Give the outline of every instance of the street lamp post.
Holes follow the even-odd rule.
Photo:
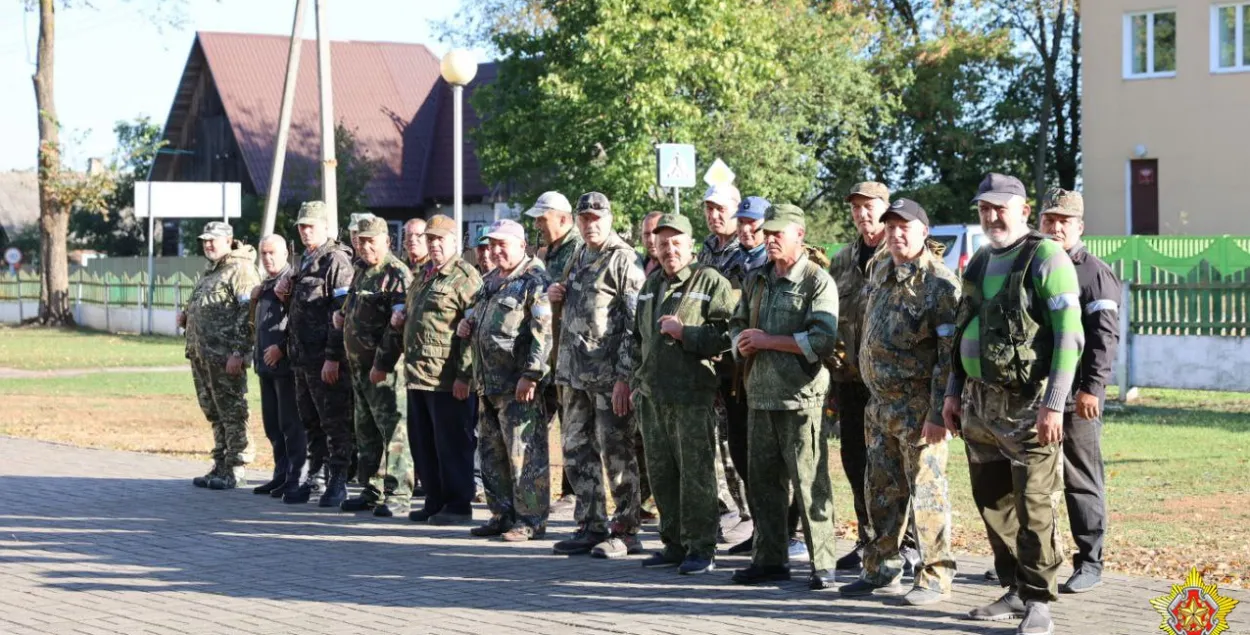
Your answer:
[[[477,71],[477,64],[471,52],[463,49],[457,49],[448,52],[441,61],[440,69],[442,77],[452,88],[454,103],[454,141],[454,217],[458,249],[463,249],[464,245],[462,233],[463,215],[463,87],[473,80]]]

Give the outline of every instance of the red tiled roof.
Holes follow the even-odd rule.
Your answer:
[[[439,59],[424,45],[414,44],[348,41],[331,43],[334,118],[355,132],[359,149],[379,163],[378,171],[366,190],[371,208],[418,207],[437,197],[451,196],[451,96],[449,86],[440,78]],[[189,115],[178,110],[203,71],[196,63],[198,51],[218,93],[253,185],[262,197],[268,188],[289,43],[285,36],[200,32],[197,36],[165,134],[171,135],[176,121]],[[302,44],[284,178],[284,199],[288,189],[304,188],[318,181],[320,122],[317,80],[317,49],[315,40],[305,40]],[[465,149],[465,198],[480,197],[489,192],[478,176],[477,163],[470,146]],[[468,131],[477,120],[466,102],[465,126]],[[493,76],[493,65],[484,65],[480,74]]]

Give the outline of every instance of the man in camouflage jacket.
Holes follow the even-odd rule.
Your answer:
[[[244,466],[252,460],[254,454],[248,429],[248,410],[245,396],[247,387],[245,372],[251,347],[251,292],[261,281],[255,265],[256,253],[252,247],[234,241],[231,225],[223,222],[209,222],[199,237],[204,253],[210,264],[197,283],[179,318],[180,324],[186,328],[186,357],[190,360],[198,401],[212,428],[214,440],[212,469],[205,476],[192,479],[196,486],[220,490],[233,488],[245,483]]]

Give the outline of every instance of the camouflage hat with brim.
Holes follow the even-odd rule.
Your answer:
[[[233,238],[233,229],[227,222],[215,221],[206,224],[202,232],[199,236],[199,240],[210,240],[218,238]]]
[[[1048,191],[1043,199],[1042,214],[1052,214],[1073,217],[1083,217],[1083,195],[1077,191],[1066,190],[1061,188],[1053,188]]]
[[[359,232],[360,228],[361,222],[367,219],[376,218],[372,213],[354,213],[350,215],[348,227],[349,231]]]
[[[328,207],[323,201],[309,201],[302,204],[299,211],[297,222],[298,225],[304,225],[313,224],[318,222],[325,223],[328,221]]]
[[[383,219],[375,217],[368,217],[360,220],[357,226],[357,236],[361,238],[371,238],[380,236],[389,235],[389,230],[388,223]]]
[[[888,203],[890,202],[890,193],[888,187],[882,183],[869,181],[855,184],[845,198],[846,202],[851,202],[854,197],[859,196],[870,198],[876,198]]]
[[[428,219],[425,234],[444,238],[455,235],[456,231],[456,225],[454,220],[446,215],[438,214]]]
[[[691,222],[686,216],[675,214],[663,214],[659,219],[654,230],[655,234],[664,229],[671,229],[683,234],[693,235],[693,230]]]
[[[796,224],[800,227],[805,228],[805,212],[800,208],[791,204],[778,204],[770,207],[766,210],[764,218],[765,220],[761,228],[764,232],[778,232],[783,231],[792,224]]]

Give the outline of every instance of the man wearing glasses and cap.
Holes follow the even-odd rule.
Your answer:
[[[580,196],[577,206],[577,222],[585,244],[574,256],[565,281],[549,287],[549,299],[563,305],[556,376],[563,393],[562,439],[566,468],[578,497],[576,516],[579,527],[572,538],[555,543],[554,552],[566,555],[590,553],[595,557],[613,558],[642,552],[642,544],[638,538],[640,501],[639,470],[634,443],[637,430],[630,400],[630,379],[635,365],[630,352],[637,297],[644,280],[635,250],[612,231],[612,213],[608,197],[595,191]],[[616,509],[610,523],[607,515],[603,473],[606,467]]]
[[[186,329],[186,356],[191,362],[197,397],[202,410],[212,427],[215,443],[212,451],[213,467],[206,475],[193,479],[193,485],[217,490],[232,489],[245,483],[245,466],[254,456],[248,428],[247,386],[245,372],[252,339],[251,292],[260,282],[260,276],[255,266],[256,254],[254,249],[233,239],[233,229],[227,222],[208,222],[199,238],[205,256],[210,262],[178,316],[179,325]]]

